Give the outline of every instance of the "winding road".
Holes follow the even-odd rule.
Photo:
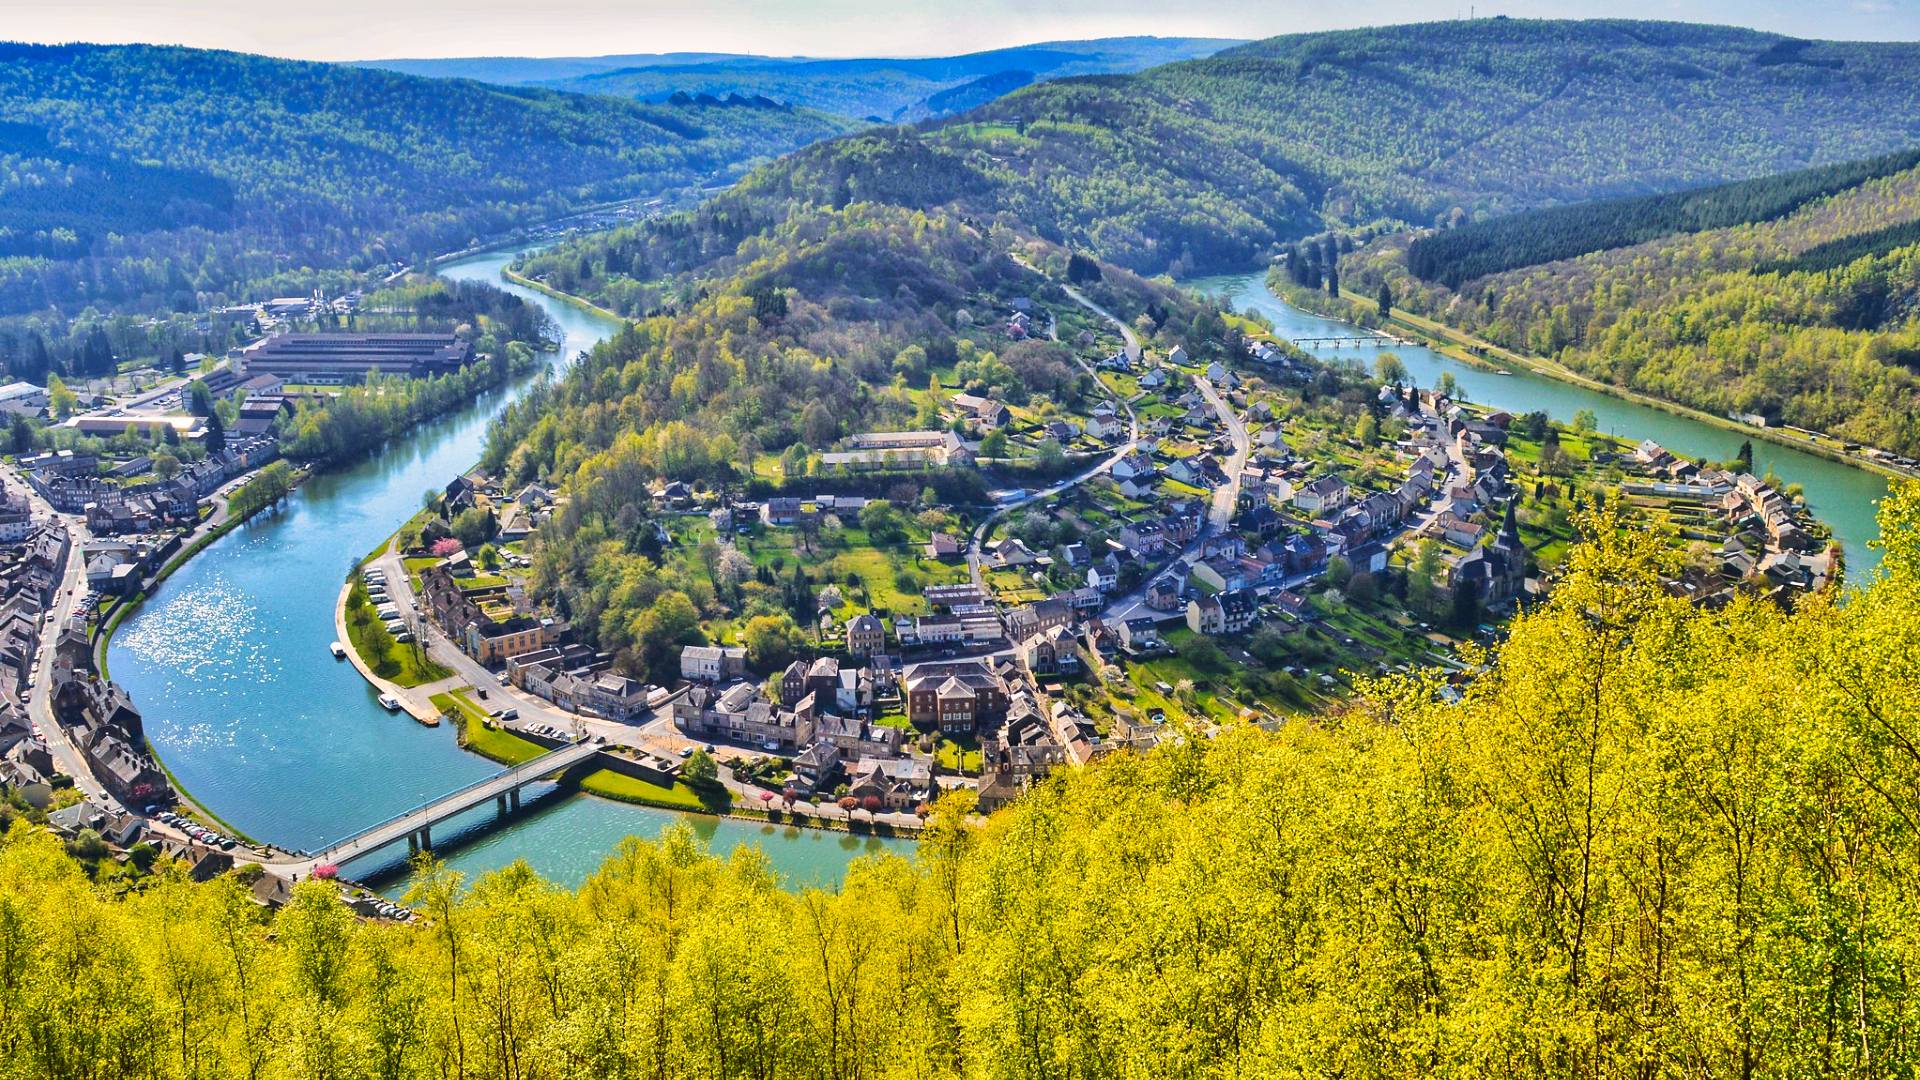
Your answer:
[[[982,568],[985,537],[999,520],[1013,512],[1060,494],[1110,470],[1135,447],[1141,435],[1136,411],[1130,401],[1111,396],[1127,413],[1129,420],[1129,437],[1118,445],[1112,453],[1089,468],[1065,480],[995,509],[973,531],[969,539],[967,558],[972,584],[984,594],[986,590]],[[1120,332],[1129,361],[1137,364],[1141,354],[1141,346],[1133,330],[1122,320],[1100,307],[1075,288],[1063,285],[1063,291],[1078,304],[1112,324]],[[1099,384],[1097,371],[1075,352],[1073,361]],[[1049,336],[1057,341],[1057,319],[1049,314]],[[1031,270],[1039,271],[1023,260],[1016,260]]]

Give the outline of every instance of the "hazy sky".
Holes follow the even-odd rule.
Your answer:
[[[1465,16],[1470,3],[1447,0],[1181,0],[797,0],[324,0],[311,4],[231,0],[0,0],[0,38],[44,42],[76,41],[177,43],[314,59],[495,55],[544,56],[677,51],[715,51],[820,55],[943,55],[1035,41],[1133,34],[1260,37],[1290,32]],[[1484,0],[1473,4],[1478,14],[1553,17],[1630,17],[1738,24],[1809,37],[1920,40],[1920,0]]]

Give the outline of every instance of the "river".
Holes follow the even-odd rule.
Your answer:
[[[115,634],[108,657],[112,677],[132,693],[156,753],[186,792],[239,831],[284,848],[310,850],[496,771],[498,765],[458,749],[452,727],[428,728],[379,707],[373,691],[349,664],[332,659],[333,611],[340,586],[354,563],[421,507],[422,499],[479,459],[490,419],[531,384],[531,379],[484,394],[469,406],[399,437],[352,466],[315,476],[284,504],[224,536],[180,568]],[[498,829],[435,829],[451,866],[473,874],[523,858],[545,876],[569,886],[583,880],[625,834],[655,835],[673,820],[688,820],[721,854],[746,841],[761,844],[775,868],[794,884],[836,885],[852,856],[871,851],[911,852],[910,843],[685,815],[579,796],[553,798]],[[546,358],[555,371],[618,327],[605,318],[502,281],[501,271],[517,253],[494,251],[440,265],[443,276],[492,282],[543,307],[563,331],[564,344]],[[348,875],[403,885],[403,848],[373,854],[347,866]],[[491,809],[471,813],[468,824],[485,821]]]
[[[1443,371],[1451,373],[1469,401],[1518,413],[1541,410],[1556,420],[1569,421],[1581,409],[1591,410],[1603,432],[1636,440],[1651,439],[1679,454],[1722,460],[1733,458],[1746,435],[1524,370],[1491,370],[1456,360],[1424,346],[1392,346],[1416,385],[1434,387]],[[1888,492],[1886,476],[1764,440],[1753,439],[1755,470],[1764,474],[1769,469],[1787,483],[1800,483],[1811,511],[1830,526],[1844,548],[1849,581],[1861,582],[1879,561],[1879,552],[1868,545],[1878,534],[1875,503]],[[1347,322],[1313,315],[1275,296],[1266,286],[1264,273],[1205,277],[1182,283],[1195,292],[1227,299],[1237,312],[1258,312],[1271,320],[1278,336],[1291,340],[1365,333]],[[1323,359],[1370,365],[1383,349],[1366,346],[1315,346],[1304,347]]]

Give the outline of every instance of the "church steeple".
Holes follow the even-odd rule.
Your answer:
[[[1497,539],[1498,544],[1511,550],[1520,550],[1521,543],[1518,531],[1516,511],[1517,495],[1508,500],[1502,526]]]

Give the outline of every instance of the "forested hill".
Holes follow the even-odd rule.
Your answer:
[[[1719,414],[1754,415],[1908,455],[1920,455],[1920,152],[1910,151],[1854,163],[1648,199],[1616,200],[1524,213],[1454,230],[1382,237],[1341,261],[1341,281],[1350,289],[1373,298],[1384,283],[1395,307],[1440,318],[1512,349],[1554,358],[1579,372]]]
[[[650,105],[224,52],[160,47],[8,45],[0,53],[0,314],[90,304],[195,307],[238,291],[245,282],[298,266],[370,265],[456,246],[472,237],[592,203],[712,181],[762,159],[846,129],[841,120],[785,108]]]
[[[867,198],[955,204],[976,215],[994,214],[1137,270],[1175,272],[1243,265],[1283,238],[1333,223],[1351,224],[1384,217],[1420,222],[1600,197],[1653,192],[1868,156],[1920,142],[1920,44],[1801,42],[1749,30],[1664,23],[1526,21],[1493,19],[1280,37],[1134,75],[1069,79],[1028,87],[947,122],[909,132],[867,133],[811,148],[759,174],[740,194],[827,199]]]

